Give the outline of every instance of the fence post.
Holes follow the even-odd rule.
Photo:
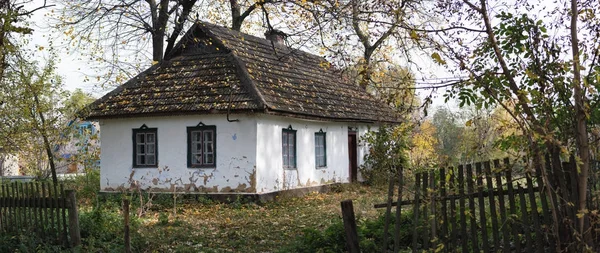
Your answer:
[[[67,190],[66,192],[70,204],[68,208],[69,216],[69,229],[71,240],[71,247],[75,247],[81,244],[81,240],[78,214],[76,198],[76,194],[74,190]]]
[[[123,205],[124,225],[124,237],[125,251],[126,253],[130,253],[131,251],[130,238],[130,224],[129,211],[130,203],[129,199],[125,198],[123,200]]]
[[[350,253],[360,253],[357,231],[356,222],[353,207],[352,200],[345,200],[341,202],[341,206],[344,226],[346,232],[347,244]]]

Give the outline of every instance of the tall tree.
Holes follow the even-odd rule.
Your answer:
[[[474,103],[478,106],[500,105],[509,112],[527,138],[528,144],[535,166],[543,168],[545,162],[540,147],[544,147],[550,153],[553,169],[557,173],[561,172],[561,153],[566,151],[577,155],[577,194],[561,200],[564,205],[552,206],[556,240],[582,241],[581,247],[590,247],[587,208],[588,179],[590,167],[588,137],[590,106],[588,99],[597,97],[597,87],[592,86],[598,74],[598,35],[600,20],[594,13],[600,6],[595,2],[571,0],[567,6],[558,6],[551,10],[530,1],[517,1],[509,6],[494,8],[485,0],[475,2],[464,0],[460,3],[452,2],[442,2],[437,6],[450,13],[454,13],[454,30],[445,30],[435,35],[442,54],[470,78],[465,82],[451,91],[451,96],[456,96],[466,105]],[[575,235],[578,239],[560,237],[573,234],[562,222],[561,209],[572,208],[567,203],[577,203],[574,212],[578,214]],[[556,247],[559,252],[568,246],[559,242]],[[578,40],[581,35],[587,36],[588,40]],[[584,67],[587,71],[587,76],[581,76]],[[563,24],[570,20],[568,27]],[[549,179],[543,175],[547,184]]]

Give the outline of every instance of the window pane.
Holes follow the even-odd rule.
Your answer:
[[[207,142],[212,142],[213,138],[213,132],[211,131],[204,131],[204,141]]]
[[[288,142],[288,134],[285,132],[284,131],[282,136],[283,144],[285,146],[287,146]]]
[[[145,155],[139,155],[138,158],[138,165],[145,165],[146,163]]]
[[[201,143],[197,143],[194,145],[195,149],[194,151],[193,149],[193,153],[196,154],[202,153],[202,145]]]
[[[155,144],[147,144],[147,153],[150,154],[154,154],[155,152]]]
[[[192,163],[196,165],[199,165],[203,163],[201,161],[202,157],[201,155],[200,155],[196,155],[192,156]]]
[[[146,135],[147,143],[154,143],[155,141],[155,137],[154,133],[147,133]]]
[[[201,132],[199,131],[193,131],[192,134],[192,141],[197,142],[201,142]]]
[[[288,142],[289,146],[294,146],[294,143],[295,139],[294,141],[295,134],[291,133],[289,134],[288,135]]]
[[[145,134],[140,133],[136,134],[136,143],[142,143],[146,142],[144,140],[144,135]]]
[[[140,154],[145,154],[146,152],[145,145],[138,145],[138,149],[137,153]]]
[[[212,154],[206,154],[204,155],[205,159],[205,164],[213,164],[214,161],[213,156]]]
[[[155,156],[153,155],[147,155],[146,158],[147,165],[154,165],[155,163]]]

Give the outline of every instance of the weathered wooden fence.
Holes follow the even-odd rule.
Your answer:
[[[77,205],[75,192],[71,190],[64,190],[63,184],[57,185],[50,183],[38,183],[32,182],[26,183],[14,182],[9,184],[4,184],[0,186],[0,234],[7,235],[33,234],[44,241],[66,246],[76,246],[81,243],[78,219]]]
[[[374,205],[377,209],[387,207],[386,219],[389,221],[391,206],[400,206],[396,211],[396,217],[400,218],[400,212],[411,211],[413,220],[412,243],[409,247],[414,251],[429,250],[441,252],[552,252],[557,246],[552,229],[553,223],[550,205],[558,206],[560,201],[556,191],[548,191],[541,177],[542,169],[529,170],[510,164],[508,159],[504,159],[446,168],[414,174],[414,183],[407,187],[401,187],[405,180],[400,176],[399,196],[396,202],[392,202],[394,179],[390,185],[390,193],[387,203]],[[564,174],[559,176],[548,174],[552,187],[559,186],[563,189],[572,189],[576,170],[574,163],[562,163]],[[575,214],[569,213],[565,222],[575,221]],[[402,200],[402,196],[411,196],[411,200]],[[400,248],[396,243],[393,250],[397,252]],[[386,230],[385,236],[395,234]],[[389,251],[387,244],[381,251]],[[558,210],[570,210],[564,208]]]

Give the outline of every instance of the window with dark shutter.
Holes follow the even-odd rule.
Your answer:
[[[326,133],[322,132],[319,132],[315,133],[315,163],[317,168],[323,168],[327,166],[326,153]]]
[[[216,163],[216,126],[198,126],[194,127],[187,127],[188,149],[188,168],[214,168]]]
[[[292,130],[290,126],[288,129],[283,129],[282,134],[282,145],[283,169],[296,169],[296,130]]]
[[[158,147],[157,132],[157,128],[150,128],[145,127],[138,129],[133,129],[133,168],[158,167]]]

